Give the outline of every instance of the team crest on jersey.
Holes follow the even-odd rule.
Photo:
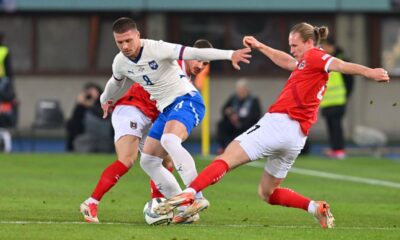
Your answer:
[[[298,66],[298,69],[301,70],[305,68],[306,62],[304,59]]]
[[[156,70],[158,67],[158,65],[156,61],[154,60],[152,61],[151,61],[148,63],[151,69]]]
[[[131,120],[130,124],[130,128],[133,129],[137,129],[137,123],[136,122],[132,122]]]

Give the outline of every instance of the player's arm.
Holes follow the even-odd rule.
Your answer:
[[[212,48],[205,48],[181,47],[183,52],[179,58],[185,60],[200,60],[204,61],[223,60],[231,60],[232,64],[235,69],[240,70],[239,62],[243,62],[249,64],[250,63],[249,58],[251,58],[250,54],[251,50],[250,48],[246,48],[235,50],[236,51],[230,50],[223,50]]]
[[[160,54],[160,58],[168,58],[174,60],[199,60],[203,61],[224,60],[231,60],[232,64],[235,69],[240,70],[240,66],[238,64],[241,62],[250,63],[249,58],[251,58],[250,54],[251,50],[250,48],[246,48],[235,50],[224,50],[212,48],[199,48],[187,47],[176,44],[169,43],[160,41],[158,44],[158,54]]]
[[[111,111],[113,106],[115,102],[123,96],[133,83],[133,81],[127,80],[127,78],[126,77],[119,79],[117,78],[113,75],[108,81],[105,87],[104,91],[100,97],[100,101],[103,109],[103,118],[106,118]]]
[[[246,36],[243,38],[243,42],[244,46],[249,47],[255,49],[259,51],[272,60],[275,64],[284,69],[286,69],[292,71],[296,68],[297,62],[295,58],[294,58],[290,55],[284,52],[270,47],[260,42],[255,38],[251,36]]]
[[[344,61],[340,59],[334,57],[328,67],[329,71],[335,71],[343,73],[343,74],[360,75],[378,82],[389,82],[390,78],[389,77],[387,71],[382,68],[370,68],[362,65]]]

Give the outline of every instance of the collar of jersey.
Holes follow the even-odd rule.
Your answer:
[[[128,58],[128,59],[137,64],[141,57],[143,51],[143,47],[141,47],[139,52],[137,56],[133,59],[129,57]]]

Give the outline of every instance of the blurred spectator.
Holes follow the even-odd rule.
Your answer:
[[[3,128],[15,127],[17,122],[17,103],[16,96],[13,83],[13,74],[11,66],[11,62],[9,50],[3,43],[4,35],[0,32],[0,141],[4,146],[4,151],[11,151],[11,136],[9,132]]]
[[[261,115],[261,109],[259,99],[251,94],[249,89],[247,80],[243,79],[239,79],[236,84],[236,91],[227,101],[224,105],[222,111],[222,120],[219,121],[217,127],[217,139],[219,146],[218,152],[222,153],[225,148],[233,139],[256,123]]]
[[[13,74],[11,66],[11,62],[9,50],[3,43],[4,35],[0,32],[0,127],[12,127],[16,125],[17,117],[17,108],[16,110],[17,105],[16,96],[13,83]]]
[[[99,99],[102,92],[101,87],[93,83],[88,83],[82,89],[77,98],[77,103],[74,109],[71,117],[67,122],[67,147],[66,145],[67,151],[86,152],[111,152],[113,149],[113,134],[110,119],[103,120],[102,117],[103,113]]]
[[[353,76],[335,72],[330,72],[326,92],[320,106],[322,115],[325,119],[328,133],[330,148],[326,154],[330,157],[338,159],[344,159],[346,156],[344,135],[343,133],[342,120],[345,114],[347,101],[351,94],[353,89]],[[329,38],[321,43],[322,48],[328,53],[337,58],[347,61],[341,48],[336,45],[333,38]]]

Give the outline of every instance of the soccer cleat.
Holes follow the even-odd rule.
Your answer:
[[[194,216],[200,212],[208,208],[209,206],[210,205],[208,200],[204,198],[199,198],[201,199],[195,199],[193,203],[186,208],[183,213],[183,217],[189,218],[190,217]]]
[[[176,207],[191,204],[194,202],[194,194],[192,193],[186,193],[182,193],[177,195],[160,203],[157,207],[154,208],[154,212],[160,215],[164,215],[174,210]]]
[[[86,222],[98,223],[99,221],[97,217],[97,215],[98,205],[93,203],[86,204],[85,202],[80,205],[80,211],[83,215]]]
[[[330,211],[330,207],[328,203],[324,201],[315,201],[315,203],[317,206],[316,211],[314,214],[316,221],[318,221],[322,228],[334,228],[334,222],[335,220],[331,212]]]
[[[199,220],[200,218],[199,214],[196,214],[192,216],[188,217],[184,217],[184,211],[180,212],[173,217],[172,222],[174,224],[191,224]]]

